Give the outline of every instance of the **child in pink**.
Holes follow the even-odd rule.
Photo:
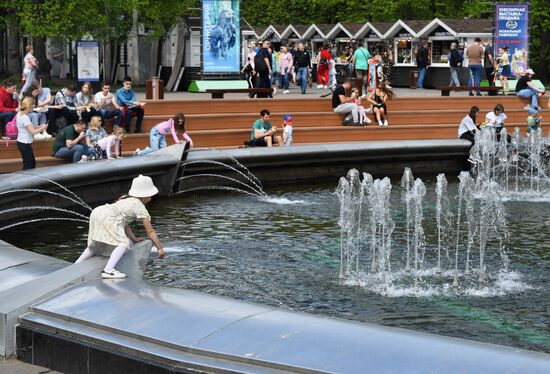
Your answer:
[[[179,140],[178,134],[182,134],[183,138],[189,142],[192,149],[193,147],[193,143],[191,138],[185,130],[185,117],[183,113],[177,113],[174,117],[153,127],[150,133],[150,146],[142,150],[138,148],[134,153],[134,155],[144,155],[166,147],[166,136],[171,133],[176,144],[184,142]]]
[[[353,102],[353,103],[357,105],[358,108],[359,120],[360,125],[371,123],[372,121],[367,117],[365,108],[362,106],[361,99],[359,96],[359,92],[357,88],[353,88],[355,89],[352,89],[352,94],[355,93],[355,98]]]
[[[126,137],[126,133],[124,129],[119,127],[114,129],[111,135],[109,135],[98,140],[94,145],[94,150],[92,154],[88,157],[82,155],[84,162],[86,159],[91,161],[103,159],[105,153],[108,159],[121,158],[120,153],[120,142]],[[113,147],[114,149],[114,155],[113,152]]]

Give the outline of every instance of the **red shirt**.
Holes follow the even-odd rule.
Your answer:
[[[6,87],[0,87],[0,112],[15,112],[17,107],[18,107],[18,101],[15,99],[13,99],[13,95],[8,92]]]
[[[325,49],[322,49],[320,53],[320,55],[319,62],[320,62],[322,57],[325,57],[326,59],[325,65],[326,64],[328,65],[329,60],[331,59],[331,55],[329,51]]]

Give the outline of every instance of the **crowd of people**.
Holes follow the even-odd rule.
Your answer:
[[[278,87],[283,90],[283,94],[289,94],[289,82],[293,82],[300,87],[301,94],[306,94],[307,88],[312,86],[312,68],[315,63],[317,69],[316,74],[317,88],[334,90],[337,86],[337,60],[341,60],[331,50],[329,45],[323,45],[317,54],[313,55],[302,42],[296,43],[292,42],[288,45],[282,45],[278,52],[273,48],[269,40],[265,40],[261,43],[251,42],[248,46],[247,60],[240,72],[246,76],[249,88],[272,88],[275,93]],[[356,77],[364,80],[365,84],[369,75],[369,65],[374,57],[376,63],[375,73],[377,81],[385,81],[388,88],[393,64],[393,57],[390,49],[381,47],[374,51],[369,52],[365,47],[361,46],[356,50],[350,46],[340,62],[344,64],[343,73],[344,77],[349,78]],[[272,94],[260,94],[250,93],[251,97],[272,97]]]
[[[110,83],[104,82],[101,86],[101,90],[94,94],[91,82],[84,82],[78,90],[75,86],[64,87],[54,94],[50,88],[43,86],[37,75],[38,63],[33,54],[33,49],[29,45],[24,61],[22,92],[17,92],[17,83],[8,79],[0,89],[0,118],[1,134],[4,139],[15,139],[23,161],[23,170],[35,168],[36,162],[32,146],[35,140],[55,137],[52,147],[52,156],[74,162],[106,158],[110,159],[122,157],[120,143],[131,131],[132,118],[136,118],[134,133],[141,133],[145,103],[138,100],[132,86],[132,79],[128,77],[123,78],[123,86],[112,93]],[[170,132],[177,143],[181,143],[177,135],[182,133],[184,138],[192,144],[191,138],[185,131],[185,116],[179,112],[174,118],[155,126],[150,134],[150,146],[143,150],[136,150],[135,154],[147,154],[166,146],[165,135]],[[105,119],[113,119],[114,123],[112,134],[107,134],[104,127]]]

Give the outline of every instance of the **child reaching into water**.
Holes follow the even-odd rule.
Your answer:
[[[179,141],[178,134],[182,134],[184,139],[190,142],[190,147],[193,148],[193,142],[191,138],[187,133],[185,129],[185,118],[184,114],[180,112],[175,114],[172,118],[153,127],[150,133],[150,146],[142,150],[138,148],[134,153],[134,155],[144,155],[166,147],[166,136],[171,133],[176,144],[183,143],[183,140]]]
[[[103,156],[105,153],[108,159],[121,158],[120,153],[120,142],[126,137],[126,133],[124,129],[120,127],[114,129],[111,135],[105,137],[98,140],[94,146],[94,151],[88,159],[91,160],[98,160],[103,159]],[[113,147],[114,149],[114,155],[113,152]]]
[[[102,205],[94,209],[90,216],[89,223],[88,246],[77,260],[76,264],[98,254],[110,254],[109,260],[102,272],[102,279],[124,279],[127,275],[118,271],[114,268],[132,243],[144,240],[144,238],[136,236],[128,225],[137,220],[141,220],[149,238],[150,238],[157,249],[159,260],[164,257],[163,247],[157,235],[150,222],[151,218],[145,207],[158,192],[151,178],[147,176],[140,175],[133,179],[128,195],[124,195],[114,203]]]

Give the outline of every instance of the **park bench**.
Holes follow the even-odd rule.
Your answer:
[[[205,92],[210,93],[213,100],[214,99],[223,99],[225,93],[238,93],[269,94],[273,92],[273,88],[236,88],[238,89],[232,88],[228,88],[226,89],[206,89]]]
[[[494,96],[498,94],[498,91],[502,90],[502,87],[490,86],[492,87],[483,86],[485,87],[463,86],[442,86],[438,88],[441,90],[441,96],[450,96],[450,91],[480,91],[489,92],[489,95]]]

